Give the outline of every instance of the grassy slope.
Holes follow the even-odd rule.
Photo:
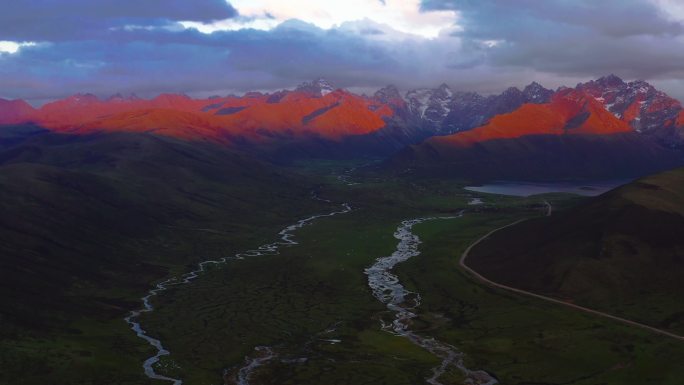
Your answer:
[[[402,338],[380,331],[380,318],[387,314],[369,291],[363,269],[371,265],[375,258],[393,253],[397,241],[391,236],[401,220],[428,215],[452,214],[465,206],[469,198],[455,183],[379,180],[327,192],[334,200],[350,200],[357,210],[347,215],[324,219],[296,233],[300,245],[283,250],[282,255],[234,262],[225,269],[214,270],[195,283],[160,297],[158,311],[145,316],[144,322],[155,335],[162,338],[173,353],[167,366],[177,367],[174,373],[197,385],[218,383],[223,369],[243,366],[245,356],[254,356],[255,346],[271,346],[281,358],[259,370],[252,384],[421,384],[438,361]],[[486,232],[518,217],[540,214],[539,198],[521,199],[498,197],[488,199],[489,207],[457,220],[430,222],[415,228],[423,239],[422,254],[399,268],[403,282],[420,293],[425,303],[415,327],[464,349],[470,367],[489,369],[507,384],[642,384],[646,381],[662,384],[675,384],[684,373],[682,346],[662,338],[554,306],[482,288],[458,271],[458,255],[468,244]],[[449,383],[462,383],[458,373],[448,373]],[[333,345],[328,340],[341,340]]]
[[[183,143],[151,136],[112,135],[77,138],[52,135],[39,135],[4,149],[0,154],[0,292],[3,299],[0,314],[0,383],[45,383],[46,379],[60,379],[61,383],[136,384],[146,383],[138,366],[150,349],[129,331],[122,318],[126,312],[139,305],[137,298],[149,288],[149,283],[174,271],[183,270],[200,259],[223,256],[227,249],[260,242],[293,218],[319,210],[320,205],[309,199],[310,185],[308,180],[293,177],[228,151],[197,143]],[[219,230],[215,232],[192,230],[198,228]]]
[[[684,332],[684,309],[676,293],[682,293],[684,272],[684,168],[642,179],[587,202],[575,209],[527,222],[500,232],[473,250],[469,263],[474,268],[495,281],[571,300],[575,302],[680,333]]]
[[[472,283],[471,279],[460,271],[458,261],[462,252],[473,240],[493,228],[512,221],[500,216],[492,217],[488,214],[465,216],[462,221],[434,222],[419,225],[416,230],[423,240],[422,255],[400,267],[401,279],[411,283],[410,288],[424,294],[424,303],[421,309],[422,328],[426,332],[460,347],[467,355],[466,360],[467,366],[486,369],[497,375],[503,384],[513,385],[534,384],[612,385],[667,384],[679,384],[684,373],[684,346],[681,342],[610,321],[576,312],[560,306],[518,296]]]

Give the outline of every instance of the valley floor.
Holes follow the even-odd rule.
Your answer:
[[[434,370],[444,362],[437,354],[384,327],[395,315],[373,295],[366,272],[380,258],[392,255],[400,241],[394,236],[402,221],[425,217],[457,217],[452,219],[417,223],[410,229],[420,240],[418,254],[392,268],[403,288],[418,295],[420,306],[411,308],[408,300],[400,305],[416,314],[407,325],[423,342],[432,338],[462,354],[464,367],[487,374],[476,378],[493,378],[502,384],[640,385],[644,384],[679,385],[684,377],[684,344],[667,337],[607,319],[481,284],[459,266],[459,258],[469,245],[490,231],[519,219],[544,215],[552,204],[555,211],[574,204],[578,198],[558,194],[521,198],[479,194],[464,190],[462,182],[414,181],[367,176],[351,177],[339,171],[329,177],[330,165],[307,165],[306,174],[321,181],[317,194],[331,203],[315,205],[320,214],[339,210],[343,202],[351,205],[353,211],[321,218],[291,232],[296,243],[280,249],[279,254],[265,253],[212,266],[187,285],[170,286],[150,301],[156,310],[139,315],[139,322],[150,337],[160,340],[171,353],[154,366],[156,372],[189,385],[232,384],[341,384],[421,384],[432,378],[436,384],[464,384],[465,374],[455,365],[447,365],[437,378]],[[122,306],[119,317],[99,322],[84,320],[79,330],[58,340],[38,340],[18,344],[5,340],[6,352],[22,353],[1,355],[3,365],[13,365],[14,374],[23,369],[27,375],[11,384],[41,384],[58,378],[60,384],[163,384],[172,382],[151,380],[143,373],[142,363],[155,354],[155,349],[136,336],[122,319],[126,314]],[[225,255],[234,255],[277,240],[280,227],[262,227],[238,243],[219,228],[202,228],[194,237],[211,236],[215,245],[225,236]],[[127,311],[140,306],[129,291],[125,292]],[[171,272],[179,275],[197,266],[171,266]],[[289,224],[312,214],[310,206]]]
[[[391,321],[391,314],[371,293],[364,271],[378,258],[391,255],[399,243],[393,235],[402,220],[428,216],[453,216],[466,209],[463,217],[445,221],[429,221],[414,225],[413,232],[421,238],[420,254],[396,266],[394,272],[407,289],[420,295],[421,303],[410,326],[418,335],[434,338],[464,353],[465,367],[488,372],[502,384],[678,384],[684,373],[684,345],[667,337],[532,298],[528,298],[479,284],[459,267],[459,257],[470,244],[489,231],[520,218],[541,215],[548,209],[542,198],[512,198],[485,196],[484,205],[468,206],[473,196],[454,183],[425,184],[371,179],[350,186],[345,177],[323,191],[324,196],[336,202],[350,202],[353,212],[320,220],[295,232],[297,245],[282,250],[280,255],[267,255],[230,262],[224,267],[211,270],[189,285],[171,289],[155,301],[156,311],[142,316],[141,321],[149,333],[162,340],[172,355],[163,358],[159,370],[188,384],[324,384],[407,384],[426,383],[442,360],[404,337],[384,331],[381,324]],[[436,383],[461,384],[465,379],[462,371],[450,366]],[[572,203],[562,196],[546,196],[559,207]],[[259,362],[246,377],[243,368]]]

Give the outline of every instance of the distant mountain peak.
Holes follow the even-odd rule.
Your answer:
[[[305,92],[312,94],[316,96],[324,96],[332,92],[336,89],[333,84],[324,78],[318,78],[310,82],[305,82],[299,85],[296,89],[296,91]]]
[[[374,93],[373,98],[381,102],[386,103],[391,100],[403,99],[398,88],[394,85],[389,85],[380,89]]]
[[[434,89],[430,89],[426,88],[409,91],[406,95],[406,99],[408,103],[409,110],[419,118],[434,127],[440,126],[451,110],[453,92],[445,83]]]
[[[436,94],[443,98],[450,98],[454,95],[451,89],[447,84],[443,83],[436,89]]]
[[[265,95],[261,92],[255,91],[251,91],[246,93],[242,96],[245,98],[260,98],[264,96]]]
[[[128,100],[120,93],[117,93],[110,96],[110,97],[105,100],[108,102],[123,102]]]
[[[191,99],[189,95],[177,93],[162,93],[157,96],[153,99],[185,99],[183,100]]]
[[[523,92],[532,92],[544,90],[548,90],[539,83],[535,81],[533,81],[533,82],[524,87]]]
[[[549,101],[554,92],[551,90],[544,87],[540,84],[535,81],[526,86],[523,90],[522,93],[527,101],[534,103],[545,103]]]
[[[0,98],[0,117],[4,124],[20,122],[24,119],[29,118],[34,111],[35,113],[35,109],[25,101],[20,99],[9,100]]]
[[[627,83],[627,86],[631,89],[636,92],[643,93],[645,93],[655,89],[651,84],[643,80],[637,80]]]
[[[517,95],[515,96],[522,94],[522,91],[516,87],[509,87],[501,94],[504,95]]]
[[[670,132],[668,126],[673,124],[682,108],[680,102],[654,87],[644,80],[638,80],[627,83],[613,74],[595,80],[578,84],[577,89],[586,92],[599,102],[616,117],[630,124],[635,131],[642,133],[650,133],[669,145],[682,142],[680,134]]]
[[[100,102],[99,98],[95,95],[91,93],[79,93],[72,95],[69,99],[74,102],[77,103],[87,103]]]
[[[140,99],[136,94],[132,93],[127,96],[122,95],[124,94],[119,93],[115,93],[106,99],[107,102],[116,102],[133,101],[140,100]]]
[[[611,86],[615,87],[620,86],[625,84],[625,83],[621,78],[614,74],[609,74],[609,75],[601,77],[595,81],[598,83],[604,86]]]
[[[406,100],[402,96],[398,88],[394,85],[389,85],[380,89],[373,94],[372,99],[373,100],[378,103],[389,106],[396,112],[405,117],[408,113],[408,108]]]

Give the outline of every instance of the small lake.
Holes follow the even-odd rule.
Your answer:
[[[614,180],[612,181],[582,182],[529,182],[499,181],[486,184],[479,186],[469,186],[464,189],[476,192],[525,197],[533,195],[551,193],[570,193],[585,196],[596,196],[629,182],[629,180]]]

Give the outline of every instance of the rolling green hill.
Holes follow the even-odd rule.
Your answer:
[[[45,134],[22,139],[0,151],[0,294],[4,300],[0,312],[0,367],[4,367],[0,382],[14,378],[29,367],[46,372],[63,369],[88,371],[89,364],[99,366],[98,375],[87,378],[108,377],[101,358],[123,343],[139,344],[120,317],[139,305],[137,298],[148,289],[150,282],[186,268],[200,260],[228,255],[233,251],[272,238],[275,232],[294,218],[324,209],[322,204],[309,199],[312,187],[310,181],[220,147],[147,135],[116,134],[79,137]],[[111,361],[112,371],[130,370],[135,375],[131,383],[140,383],[139,358],[128,365],[116,365],[124,356]],[[99,362],[88,361],[99,355]]]
[[[489,239],[473,249],[468,264],[476,270],[494,281],[519,288],[556,297],[658,327],[679,332],[684,331],[684,308],[681,304],[681,295],[684,291],[684,168],[641,179],[614,190],[571,209],[560,211],[550,217],[530,220],[493,234]]]

